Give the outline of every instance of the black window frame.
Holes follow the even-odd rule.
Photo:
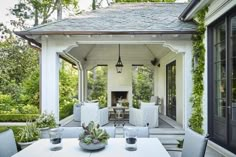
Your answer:
[[[225,31],[226,35],[225,39],[226,67],[226,89],[227,93],[226,98],[226,103],[227,107],[229,106],[229,102],[231,97],[231,88],[232,88],[230,76],[228,75],[231,71],[232,73],[232,68],[230,64],[231,63],[230,59],[232,51],[231,49],[230,34],[230,21],[232,17],[236,16],[236,7],[231,8],[228,12],[224,14],[219,18],[208,26],[207,29],[207,44],[208,42],[207,49],[207,65],[208,75],[207,73],[208,81],[208,85],[207,89],[208,97],[208,133],[210,136],[210,140],[220,145],[230,151],[234,153],[236,153],[236,152],[235,148],[230,147],[229,144],[230,139],[229,132],[229,119],[231,112],[227,111],[226,117],[227,121],[227,130],[226,137],[227,135],[226,143],[223,143],[214,139],[212,136],[214,134],[213,131],[214,105],[214,98],[215,100],[214,94],[214,90],[215,86],[214,79],[214,58],[213,52],[214,54],[214,29],[215,29],[217,25],[221,24],[222,22],[225,23]]]

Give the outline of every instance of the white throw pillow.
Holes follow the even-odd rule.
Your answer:
[[[140,108],[146,107],[155,106],[155,102],[151,102],[145,103],[147,102],[141,102]]]
[[[84,105],[89,106],[97,106],[98,108],[99,103],[98,102],[94,103],[88,102],[84,102]]]

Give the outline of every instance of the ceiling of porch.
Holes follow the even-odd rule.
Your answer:
[[[116,62],[118,58],[118,44],[82,44],[77,47],[74,48],[68,53],[77,59],[83,64],[107,64],[111,62]],[[123,63],[140,64],[151,64],[151,60],[155,59],[156,57],[158,61],[159,60],[166,55],[171,52],[172,52],[169,48],[165,47],[161,44],[141,44],[137,45],[131,44],[121,44],[120,48],[120,52],[121,58]]]

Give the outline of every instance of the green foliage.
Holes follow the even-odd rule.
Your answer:
[[[75,99],[74,98],[71,102],[63,103],[65,104],[60,104],[60,114],[59,117],[60,115],[60,120],[65,118],[73,114],[73,108],[74,104],[78,101]]]
[[[102,95],[103,96],[98,97],[99,104],[99,108],[103,108],[107,107],[107,97]]]
[[[17,137],[18,133],[21,127],[22,128],[25,126],[0,126],[0,133],[8,130],[8,129],[12,129],[15,137]]]
[[[116,0],[116,2],[175,2],[175,0]]]
[[[88,80],[88,100],[98,100],[100,105],[102,105],[99,107],[106,107],[107,105],[107,67],[103,66],[99,66],[95,68],[91,71],[88,71],[88,76],[87,74]]]
[[[21,122],[32,121],[36,120],[39,116],[38,114],[0,114],[0,122]]]
[[[177,147],[179,148],[183,148],[184,139],[180,140],[176,140],[178,141]]]
[[[12,98],[18,101],[20,88],[20,84],[23,80],[27,78],[29,74],[37,68],[38,58],[38,53],[34,50],[24,43],[23,43],[15,38],[7,38],[9,39],[0,42],[0,89],[3,94],[9,94],[13,97]]]
[[[205,15],[208,11],[208,7],[206,7],[198,12],[197,15],[197,19],[198,25],[197,32],[193,37],[193,57],[192,61],[193,85],[193,90],[192,95],[190,100],[192,104],[192,114],[190,120],[189,118],[190,127],[195,131],[201,134],[203,134],[204,130],[202,129],[203,119],[202,99],[203,95],[204,88],[203,81],[203,77],[205,61],[205,52],[204,41],[205,25],[204,23],[205,19]]]
[[[38,114],[39,112],[39,111],[38,107],[31,105],[25,105],[21,108],[20,113],[23,114]]]
[[[135,108],[139,108],[139,100],[146,102],[148,102],[153,94],[153,71],[150,69],[144,66],[138,66],[134,67],[132,82],[133,92],[133,105]]]
[[[91,144],[91,143],[95,144],[100,143],[107,143],[107,141],[109,138],[109,137],[108,133],[104,130],[99,128],[100,127],[97,123],[96,125],[92,120],[88,125],[89,126],[85,126],[85,125],[83,122],[82,126],[84,130],[84,132],[80,135],[79,140],[86,144]]]
[[[18,4],[15,5],[13,9],[11,9],[11,14],[17,16],[15,17],[19,20],[18,21],[14,21],[15,26],[18,26],[23,27],[26,25],[25,22],[27,20],[32,19],[34,20],[34,24],[35,26],[39,24],[40,23],[45,23],[49,21],[49,19],[57,9],[61,8],[67,8],[67,9],[72,7],[73,9],[77,9],[78,5],[78,0],[33,0],[20,0]]]
[[[31,142],[39,139],[40,135],[39,129],[37,127],[35,123],[27,122],[25,127],[21,128],[19,128],[18,136],[16,137],[19,142]]]
[[[20,103],[25,104],[31,104],[38,107],[39,105],[39,84],[40,80],[39,71],[39,67],[37,66],[29,75],[29,76],[22,81],[20,91],[21,89],[20,93],[21,93],[19,97]]]
[[[77,90],[78,84],[78,71],[71,66],[72,65],[62,60],[61,61],[61,66],[62,64],[59,74],[59,90],[60,96],[59,100],[60,106],[60,119],[62,119],[72,114],[73,112],[73,105],[77,102],[78,88]]]
[[[55,118],[53,113],[49,114],[48,115],[45,111],[45,113],[42,113],[35,121],[36,126],[39,128],[45,128],[47,127],[52,128],[56,127],[56,123]]]

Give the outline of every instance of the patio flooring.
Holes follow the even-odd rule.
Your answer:
[[[183,139],[184,137],[184,131],[181,126],[174,121],[168,117],[163,115],[160,115],[159,118],[159,127],[157,128],[150,128],[149,132],[151,138],[158,138],[167,149],[170,148],[176,148],[176,147],[178,143],[177,139]],[[206,150],[206,154],[205,157],[227,157],[220,154],[216,151],[210,147],[208,146]],[[66,122],[67,123],[62,124],[62,126],[67,127],[77,127],[81,126],[80,122],[79,122],[72,119]],[[116,138],[122,138],[123,136],[123,127],[120,123],[120,125],[116,126]],[[180,157],[181,155],[181,153],[170,152],[171,156],[172,157]],[[114,120],[110,120],[109,123],[102,127],[113,126],[114,126]],[[125,122],[125,126],[132,126],[132,125],[128,123],[128,119],[126,119]]]

